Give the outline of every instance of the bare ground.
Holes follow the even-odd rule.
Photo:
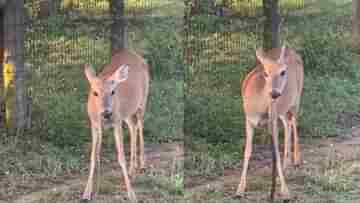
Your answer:
[[[147,171],[145,174],[139,174],[131,179],[140,203],[141,202],[160,202],[164,199],[168,200],[171,202],[175,201],[178,196],[175,189],[166,187],[169,180],[176,172],[177,165],[183,161],[183,147],[181,143],[174,143],[170,144],[154,145],[146,147]],[[37,191],[23,191],[25,194],[9,201],[15,203],[46,203],[79,202],[81,195],[86,183],[87,176],[72,178],[74,179],[69,179],[57,184],[47,185],[47,189],[41,189]],[[112,161],[109,163],[104,163],[101,168],[101,177],[98,179],[101,184],[99,186],[93,202],[118,202],[127,202],[126,192],[122,179],[120,169],[116,161]],[[164,179],[163,180],[159,180],[158,176]]]
[[[312,139],[308,138],[301,144],[302,156],[304,163],[300,168],[289,167],[286,172],[287,182],[292,195],[292,202],[301,203],[334,202],[354,203],[360,201],[360,128],[353,128],[352,133],[349,135],[333,138]],[[248,176],[248,186],[246,196],[240,200],[233,197],[240,177],[241,166],[224,170],[224,177],[209,179],[201,177],[195,177],[186,183],[185,196],[208,195],[212,193],[221,193],[222,197],[213,202],[238,202],[243,203],[268,202],[271,183],[271,154],[270,147],[266,145],[256,145],[250,164]],[[145,174],[140,174],[133,179],[133,186],[141,202],[183,202],[183,194],[178,193],[161,179],[171,177],[175,172],[176,164],[183,161],[184,155],[184,147],[181,142],[172,144],[152,145],[147,145],[147,169]],[[78,202],[87,177],[83,176],[66,180],[57,184],[47,185],[47,189],[42,189],[38,191],[31,191],[10,201],[14,203]],[[119,168],[115,161],[103,164],[99,188],[94,202],[127,202],[125,190]],[[191,199],[185,202],[209,202]]]
[[[286,171],[286,179],[293,198],[289,202],[298,203],[356,203],[360,201],[360,127],[352,128],[352,133],[334,138],[308,138],[301,143],[302,156],[304,164],[296,169],[290,166]],[[193,202],[209,202],[209,199],[202,201],[199,199],[205,199],[210,195],[217,193],[221,194],[217,199],[210,202],[218,202],[263,203],[269,202],[271,183],[271,153],[270,146],[256,144],[250,163],[248,175],[248,185],[245,197],[240,199],[234,196],[236,190],[239,183],[242,163],[233,168],[224,170],[224,176],[214,179],[208,181],[203,178],[193,178],[186,183],[186,194],[190,195],[201,194],[197,199],[192,198]],[[277,196],[276,202],[281,202],[281,199]],[[279,189],[279,183],[276,188]]]

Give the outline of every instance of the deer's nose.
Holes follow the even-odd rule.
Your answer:
[[[270,95],[272,99],[276,99],[280,96],[282,95],[278,92],[279,91],[274,90],[272,91],[271,91]]]
[[[112,115],[112,112],[108,110],[104,110],[106,111],[102,112],[102,117],[106,119],[110,119]]]

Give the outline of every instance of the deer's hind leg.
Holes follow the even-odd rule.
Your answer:
[[[129,174],[130,176],[134,176],[136,174],[137,162],[137,131],[136,120],[134,116],[133,116],[128,119],[124,120],[127,124],[129,130],[130,144],[130,159],[129,170]]]
[[[283,169],[286,169],[289,164],[291,161],[291,153],[292,145],[291,147],[292,141],[292,127],[287,116],[279,116],[284,128],[284,146],[283,163]]]
[[[293,135],[293,142],[294,148],[293,159],[293,163],[295,167],[296,167],[302,164],[301,157],[299,141],[299,138],[297,126],[297,117],[295,113],[293,112],[289,112],[288,114],[288,118],[290,122],[290,126],[292,127]]]
[[[139,138],[139,159],[140,169],[141,171],[145,170],[145,166],[144,143],[144,137],[143,133],[144,127],[144,111],[141,109],[139,109],[136,114],[137,120],[137,127]]]

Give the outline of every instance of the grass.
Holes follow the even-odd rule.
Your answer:
[[[72,6],[72,10],[78,12],[82,15],[90,15],[100,16],[109,14],[110,5],[110,1],[106,0],[74,0]],[[168,4],[173,2],[170,0],[163,1],[157,0],[125,0],[124,3],[125,8],[125,12],[127,16],[132,15],[152,15],[154,8],[161,7]],[[36,0],[26,2],[25,6],[28,10],[29,14],[34,17],[37,17],[40,9],[40,2]],[[61,14],[67,11],[65,7],[70,4],[65,4],[66,0],[60,3],[59,8]]]
[[[204,0],[199,2],[198,3],[200,15],[205,14],[203,15],[212,14],[220,8],[225,12],[222,13],[226,16],[245,17],[245,18],[250,17],[261,17],[263,10],[263,0],[217,0],[213,1],[209,0]],[[290,12],[295,10],[299,8],[303,8],[304,4],[304,0],[280,0],[279,4],[282,13],[286,15]],[[185,3],[190,2],[189,0]]]
[[[231,2],[229,6],[232,9],[238,14],[243,16],[256,15],[257,12],[262,11],[263,1],[261,0],[241,1],[233,0],[235,1],[229,1]],[[297,8],[301,8],[303,6],[304,2],[305,1],[299,0],[281,0],[279,1],[280,5],[280,7],[284,13],[284,11],[288,12]],[[218,2],[221,3],[221,0]]]

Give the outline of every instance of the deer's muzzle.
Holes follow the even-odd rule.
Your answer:
[[[279,92],[276,90],[272,90],[270,93],[270,95],[272,99],[276,99],[280,96],[281,96],[280,92]]]

